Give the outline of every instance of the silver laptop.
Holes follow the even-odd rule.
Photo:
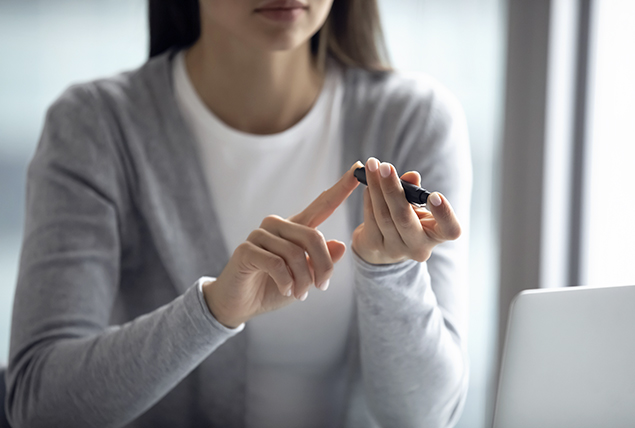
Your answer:
[[[617,286],[613,287],[578,287],[524,291],[512,302],[502,363],[493,428],[538,428],[635,427],[635,286]]]

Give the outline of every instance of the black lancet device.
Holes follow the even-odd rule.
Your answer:
[[[400,180],[405,193],[405,196],[408,202],[416,206],[425,206],[427,202],[428,196],[432,193],[427,190],[418,186],[414,185],[403,180]],[[367,185],[365,167],[360,167],[362,168],[358,168],[354,171],[354,175],[361,184]]]

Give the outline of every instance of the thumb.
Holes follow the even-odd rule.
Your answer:
[[[416,171],[409,171],[405,173],[399,178],[409,183],[413,184],[417,186],[421,186],[421,178],[420,174]]]
[[[333,262],[334,263],[338,262],[343,256],[346,250],[346,246],[343,242],[335,240],[330,240],[326,242],[331,257]]]

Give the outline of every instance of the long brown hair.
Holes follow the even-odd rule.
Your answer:
[[[326,57],[331,56],[346,66],[362,68],[373,71],[387,71],[391,70],[386,49],[376,0],[334,0],[330,13],[324,25],[311,39],[311,48],[318,64],[323,65]],[[182,48],[192,45],[200,37],[200,21],[199,0],[149,0],[150,58],[173,48]]]

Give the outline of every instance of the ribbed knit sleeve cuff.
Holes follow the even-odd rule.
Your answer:
[[[411,260],[390,264],[372,264],[365,261],[352,250],[354,262],[355,282],[358,297],[362,299],[385,299],[403,302],[402,299],[412,299],[420,301],[430,288],[430,279],[427,269],[427,264]]]
[[[215,329],[226,335],[228,338],[233,336],[240,332],[244,329],[245,325],[244,323],[235,328],[229,328],[220,323],[212,314],[205,300],[202,287],[204,283],[210,282],[214,282],[216,278],[203,276],[203,277],[199,278],[195,285],[198,304],[202,317],[209,322],[210,325]]]
[[[368,278],[379,279],[383,277],[398,275],[404,271],[412,268],[420,262],[413,260],[408,260],[396,263],[388,264],[374,264],[364,261],[354,250],[352,251],[355,264],[355,268],[359,273]]]

